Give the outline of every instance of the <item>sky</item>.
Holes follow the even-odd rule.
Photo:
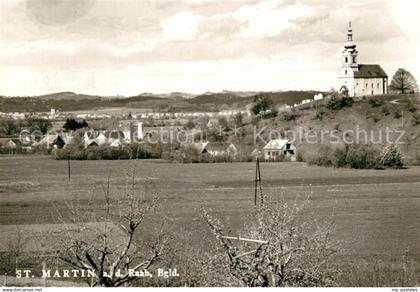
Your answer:
[[[407,69],[420,81],[420,22],[417,13],[420,9],[419,0],[190,0],[0,0],[0,95],[14,96],[37,95],[64,91],[111,96],[119,95],[130,96],[146,92],[163,93],[176,91],[194,93],[223,91],[326,90],[336,86],[341,63],[341,55],[346,39],[348,22],[352,21],[355,42],[358,47],[360,63],[380,64],[391,77],[399,67]]]

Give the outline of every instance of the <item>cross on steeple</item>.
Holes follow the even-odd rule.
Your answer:
[[[348,38],[348,41],[351,42],[353,41],[352,25],[352,24],[351,20],[349,23],[348,34],[347,33]]]

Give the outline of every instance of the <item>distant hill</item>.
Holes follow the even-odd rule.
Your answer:
[[[209,93],[207,94],[199,95],[195,97],[188,100],[189,103],[198,105],[211,104],[217,104],[221,105],[224,104],[231,105],[235,103],[242,103],[246,102],[247,103],[249,102],[249,98],[242,97],[232,93]]]
[[[38,96],[36,98],[44,100],[75,100],[94,99],[101,99],[101,96],[97,96],[82,94],[77,94],[73,92],[57,92],[59,93],[55,93]]]
[[[208,93],[197,95],[175,92],[167,94],[155,94],[143,93],[136,96],[124,97],[119,96],[107,97],[73,93],[75,92],[63,92],[31,97],[0,97],[0,107],[2,112],[44,112],[48,111],[52,108],[62,111],[94,110],[101,108],[127,108],[135,110],[138,109],[149,109],[157,111],[170,112],[183,111],[187,112],[196,111],[218,111],[222,108],[240,109],[252,102],[256,95],[261,94],[261,92],[237,92],[225,91],[220,93]],[[319,91],[277,91],[275,92],[263,92],[272,98],[276,106],[287,104],[292,105],[295,103],[299,103],[304,99],[312,98]]]

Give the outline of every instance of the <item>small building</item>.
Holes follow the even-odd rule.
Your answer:
[[[214,157],[221,156],[228,156],[232,158],[236,158],[238,151],[234,144],[230,143],[222,142],[208,142],[203,148],[202,152],[200,153],[204,154],[207,153],[212,156]]]
[[[88,148],[92,147],[96,147],[99,146],[97,142],[94,140],[92,140],[88,142],[85,147]]]
[[[203,153],[204,150],[206,145],[209,143],[207,142],[196,142],[192,143],[187,143],[183,145],[183,148],[187,149],[197,154],[199,154]]]
[[[22,142],[19,139],[15,138],[1,138],[0,142],[0,146],[1,146],[6,149],[16,149],[21,147],[22,146]]]
[[[210,128],[215,128],[219,126],[220,124],[219,125],[219,120],[217,118],[213,118],[209,120],[207,124],[207,127]]]
[[[8,139],[8,140],[4,145],[5,148],[12,149],[16,149],[22,146],[22,144],[20,140],[16,138],[11,138],[13,139]]]
[[[108,142],[110,147],[115,148],[120,148],[124,145],[123,144],[120,139],[110,138]]]
[[[95,140],[98,145],[103,145],[107,143],[108,139],[103,133],[100,133],[96,138]]]
[[[291,161],[295,161],[296,151],[296,147],[292,144],[286,139],[273,139],[266,144],[263,149],[264,155],[264,159],[270,161],[282,161],[285,157],[290,158]]]
[[[0,149],[1,147],[4,151],[1,152],[13,154],[22,149],[22,144],[20,140],[16,138],[0,138]]]
[[[57,149],[62,149],[66,144],[63,138],[59,135],[57,135],[57,136],[52,143],[53,147]]]
[[[42,139],[38,142],[36,142],[32,145],[35,147],[41,147],[46,149],[50,149],[53,145],[53,143],[56,139],[58,135],[56,134],[47,134],[42,137]]]

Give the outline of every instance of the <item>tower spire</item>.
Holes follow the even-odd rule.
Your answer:
[[[351,20],[349,23],[348,33],[347,34],[348,39],[346,39],[350,42],[354,41],[353,40],[352,24]]]
[[[348,24],[347,39],[347,41],[344,47],[343,56],[343,66],[355,69],[359,66],[357,60],[358,52],[356,48],[356,46],[353,41],[353,34],[352,23],[351,20]]]

